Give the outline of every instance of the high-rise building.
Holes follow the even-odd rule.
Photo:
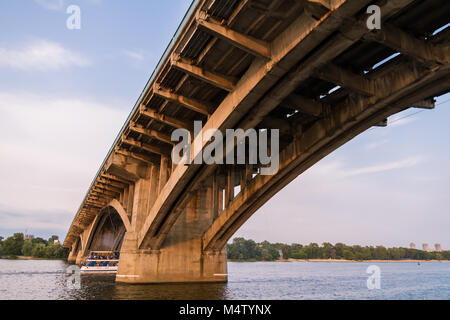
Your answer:
[[[424,243],[423,246],[423,251],[431,252],[429,251],[431,251],[428,244],[426,243]]]
[[[443,251],[441,247],[441,244],[437,243],[435,245],[435,250],[436,252],[440,252]]]
[[[410,243],[410,249],[416,249],[416,247],[415,243]]]
[[[25,234],[24,236],[24,240],[33,240],[34,239],[34,235],[29,234]]]

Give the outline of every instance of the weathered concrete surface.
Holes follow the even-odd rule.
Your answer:
[[[119,265],[119,269],[116,279],[117,282],[130,283],[155,283],[200,282],[227,282],[227,268],[226,255],[224,251],[209,252],[203,253],[202,248],[201,239],[194,239],[172,245],[156,250],[137,250],[137,233],[127,233],[125,240],[122,247]]]
[[[227,282],[227,272],[226,255],[224,249],[204,251],[202,245],[202,235],[211,225],[214,219],[213,210],[211,203],[212,192],[210,188],[203,188],[193,195],[190,202],[182,212],[177,222],[167,236],[165,241],[160,250],[138,249],[138,242],[139,233],[135,232],[127,232],[123,242],[116,281],[130,283],[155,283],[178,282]],[[141,207],[141,210],[146,210],[146,207]],[[136,212],[137,217],[141,214]]]

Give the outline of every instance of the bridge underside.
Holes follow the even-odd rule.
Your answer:
[[[247,219],[275,194],[299,175],[331,152],[372,126],[385,126],[387,117],[411,107],[434,108],[434,98],[450,90],[450,27],[450,7],[447,0],[398,0],[380,1],[358,0],[199,0],[193,4],[175,38],[141,96],[87,194],[63,244],[72,248],[71,260],[82,243],[95,237],[99,215],[105,207],[114,207],[121,219],[126,232],[123,241],[117,281],[133,283],[186,282],[222,282],[227,280],[225,244]],[[273,175],[262,175],[260,164],[224,165],[173,165],[170,160],[171,134],[177,127],[192,130],[195,119],[203,122],[203,132],[209,129],[219,129],[222,133],[233,128],[280,129],[279,171]],[[381,9],[381,30],[368,30],[366,7],[376,3]],[[198,135],[194,140],[204,149],[211,142]],[[200,149],[192,148],[191,159],[195,158]]]
[[[90,251],[120,251],[123,242],[126,229],[118,212],[111,206],[107,206],[102,210],[94,220],[89,228],[84,231],[73,244],[68,259],[69,263],[83,264]]]

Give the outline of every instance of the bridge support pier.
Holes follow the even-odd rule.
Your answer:
[[[84,262],[86,257],[83,253],[83,250],[79,250],[75,260],[75,264],[78,265],[82,265]]]
[[[74,264],[76,263],[77,253],[72,249],[70,252],[68,257],[67,260],[69,264]]]
[[[216,215],[213,208],[213,194],[211,186],[205,185],[194,193],[180,214],[176,222],[164,238],[162,244],[157,246],[157,250],[150,244],[143,245],[139,248],[139,228],[135,228],[130,232],[126,233],[121,249],[121,253],[116,281],[127,283],[176,283],[199,282],[227,282],[227,263],[225,250],[207,251],[203,250],[202,236],[212,223]],[[135,215],[146,207],[137,205]]]
[[[116,278],[117,282],[136,284],[149,283],[178,283],[199,282],[220,283],[227,282],[227,264],[225,251],[207,252],[202,252],[201,238],[193,239],[164,247],[159,250],[153,250],[137,249],[137,233],[126,233],[122,247],[118,272]]]

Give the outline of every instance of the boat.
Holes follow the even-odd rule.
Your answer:
[[[84,274],[94,274],[94,273],[98,274],[102,273],[107,274],[113,274],[117,273],[120,255],[120,252],[110,251],[91,251],[80,270]]]

